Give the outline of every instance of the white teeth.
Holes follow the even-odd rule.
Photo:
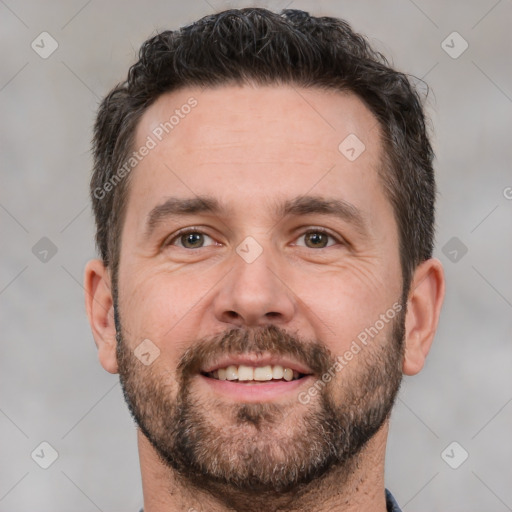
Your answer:
[[[241,381],[245,381],[254,380],[254,372],[253,368],[248,366],[242,365],[241,364],[238,368],[238,380]]]
[[[275,365],[273,368],[272,373],[272,377],[275,379],[282,379],[284,375],[284,370],[282,366],[280,365]]]
[[[226,368],[226,376],[227,380],[238,380],[238,370],[236,366],[232,365],[231,365]]]
[[[225,368],[220,368],[210,373],[213,378],[220,380],[227,380],[232,381],[236,380],[241,381],[267,381],[283,379],[287,381],[291,381],[299,378],[300,373],[290,368],[285,368],[280,365],[268,365],[259,367],[255,367],[244,365],[230,365]]]
[[[288,368],[284,368],[284,374],[283,378],[287,381],[291,381],[293,378],[293,370],[292,370]]]
[[[254,368],[254,380],[259,381],[267,381],[272,380],[273,376],[273,373],[272,368],[269,364],[268,366]]]

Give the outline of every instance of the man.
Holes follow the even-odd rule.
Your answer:
[[[403,375],[420,372],[434,336],[444,295],[444,274],[439,260],[432,258],[435,190],[431,150],[419,97],[405,76],[395,70],[342,20],[312,17],[294,9],[277,14],[252,7],[209,16],[180,30],[160,33],[145,43],[125,82],[110,92],[99,109],[94,138],[95,165],[91,188],[101,260],[89,261],[85,272],[86,306],[102,366],[111,373],[119,373],[126,401],[137,424],[145,511],[371,511],[400,510],[384,484],[384,460],[390,413]]]

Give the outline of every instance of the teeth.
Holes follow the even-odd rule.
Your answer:
[[[279,365],[275,365],[272,370],[272,377],[275,379],[282,379],[284,375],[284,371],[283,367]]]
[[[285,368],[280,365],[269,365],[258,367],[254,367],[243,365],[236,366],[234,365],[230,365],[225,368],[220,368],[210,373],[209,375],[214,378],[220,380],[228,380],[232,381],[236,380],[241,381],[267,381],[283,379],[287,381],[291,381],[299,378],[299,373],[296,371],[289,368]]]
[[[253,368],[248,366],[240,365],[238,368],[238,380],[241,381],[245,381],[254,380],[254,372]]]
[[[273,377],[273,373],[272,368],[269,364],[268,366],[254,368],[254,380],[259,381],[268,381],[272,379]]]
[[[288,381],[291,381],[293,378],[293,370],[292,370],[288,368],[284,368],[284,379]]]
[[[231,365],[226,368],[226,376],[227,380],[238,380],[238,369],[236,366],[232,365]]]

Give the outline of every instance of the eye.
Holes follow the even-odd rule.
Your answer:
[[[195,229],[190,229],[186,230],[181,231],[166,242],[165,245],[173,245],[187,249],[196,249],[211,245],[215,245],[216,243],[211,237],[200,231]]]
[[[315,228],[316,229],[309,230],[299,237],[297,240],[304,240],[304,243],[297,243],[296,245],[308,247],[308,248],[319,249],[325,248],[329,246],[334,245],[339,242],[335,237],[323,229]]]

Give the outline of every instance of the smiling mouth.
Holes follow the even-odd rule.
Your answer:
[[[224,368],[219,368],[211,372],[202,372],[202,375],[217,380],[224,380],[252,384],[284,381],[288,382],[300,379],[307,376],[307,374],[300,373],[296,370],[278,365],[253,366],[241,365],[230,365]]]

